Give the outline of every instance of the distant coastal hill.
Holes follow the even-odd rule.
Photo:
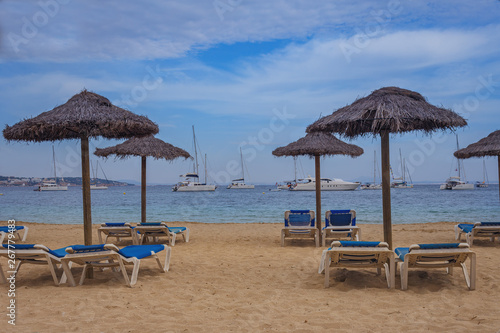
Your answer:
[[[35,186],[40,184],[43,182],[49,182],[54,181],[54,178],[23,177],[5,176],[0,176],[0,186]],[[134,184],[123,182],[104,179],[97,178],[91,180],[91,184],[103,185],[110,186],[134,186]],[[58,181],[61,185],[76,186],[82,186],[82,177],[58,177]]]

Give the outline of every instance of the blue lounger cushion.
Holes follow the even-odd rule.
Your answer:
[[[185,231],[188,229],[185,227],[168,227],[169,231],[170,231],[177,234],[178,233],[180,233]]]
[[[134,257],[140,259],[151,256],[152,252],[155,253],[159,252],[165,249],[164,245],[160,244],[156,244],[154,245],[131,245],[123,248],[118,251],[118,253],[127,258]],[[100,244],[98,245],[92,245],[86,246],[80,245],[72,246],[74,253],[86,253],[93,252],[108,251],[104,248],[105,244]]]
[[[474,224],[459,224],[458,227],[459,228],[465,232],[468,233],[470,233],[474,227]]]
[[[459,248],[459,243],[436,243],[434,244],[418,244],[421,250],[422,249],[442,249]],[[408,254],[410,250],[409,247],[399,247],[394,250],[395,254],[403,261],[406,254]]]
[[[26,227],[22,226],[11,226],[13,227],[7,226],[1,226],[0,228],[0,232],[8,232],[12,230],[22,230]]]
[[[3,247],[9,249],[19,250],[28,249],[34,249],[34,244],[16,244],[10,245],[6,244],[2,244]],[[67,246],[62,248],[54,250],[48,249],[48,253],[49,253],[59,258],[66,256],[66,248],[70,247],[71,246]]]
[[[164,225],[160,222],[144,222],[139,224],[142,226],[160,226]]]
[[[379,246],[380,242],[360,241],[339,241],[342,247],[375,247]],[[327,249],[330,250],[333,248],[331,247]]]

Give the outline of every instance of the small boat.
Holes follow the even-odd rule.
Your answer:
[[[212,191],[216,190],[217,186],[215,185],[206,184],[207,174],[207,168],[206,170],[207,162],[207,158],[205,153],[205,183],[199,183],[199,174],[198,169],[199,167],[197,157],[197,143],[195,135],[194,126],[192,127],[193,133],[193,140],[195,152],[194,166],[193,167],[194,171],[180,176],[181,178],[185,178],[185,180],[178,183],[172,187],[172,191],[177,192],[191,192]]]
[[[52,181],[46,181],[39,185],[33,190],[36,191],[67,191],[68,187],[64,185],[59,185],[57,180],[56,167],[56,162],[55,155],[54,146],[52,146],[53,153],[54,173],[54,180]]]
[[[401,166],[401,171],[402,175],[401,177],[397,177],[395,178],[393,174],[393,180],[391,184],[391,188],[404,189],[413,188],[413,185],[411,181],[411,178],[406,166],[405,159],[403,159],[401,153],[401,149],[399,150],[400,154]],[[410,183],[406,180],[406,176],[407,172],[410,179]],[[391,169],[391,174],[392,172],[392,167]]]
[[[343,191],[354,190],[360,186],[360,182],[348,182],[341,179],[333,178],[334,179],[325,178],[321,178],[321,191]],[[299,182],[292,188],[289,190],[296,191],[314,191],[316,188],[316,183],[315,178],[309,176],[304,179],[299,179]]]
[[[256,187],[253,185],[245,184],[244,177],[244,169],[245,167],[242,155],[241,147],[240,149],[241,164],[242,170],[242,178],[237,179],[233,180],[231,184],[227,186],[227,189],[253,189]]]
[[[470,183],[467,182],[461,179],[461,171],[464,169],[461,160],[457,159],[457,166],[458,176],[452,176],[447,179],[445,183],[440,185],[440,190],[473,190],[474,188],[474,184]],[[457,150],[459,150],[458,134],[456,137]]]
[[[374,178],[373,183],[368,183],[360,185],[360,189],[363,190],[380,190],[382,189],[382,185],[376,183],[376,151],[374,151]]]
[[[477,181],[475,185],[476,187],[481,188],[488,188],[489,184],[488,183],[488,177],[485,164],[485,160],[483,158],[483,181],[481,182]]]

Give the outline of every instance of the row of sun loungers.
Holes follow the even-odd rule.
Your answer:
[[[131,239],[133,245],[142,245],[144,242],[151,241],[158,243],[161,237],[166,237],[167,241],[171,246],[175,245],[177,235],[181,235],[185,242],[189,242],[189,228],[185,227],[168,227],[165,222],[147,222],[145,223],[139,223],[135,226],[133,226],[129,223],[108,223],[102,224],[98,231],[99,243],[107,243],[108,238],[115,238],[119,242],[124,239]],[[105,238],[103,242],[102,238],[103,234]]]

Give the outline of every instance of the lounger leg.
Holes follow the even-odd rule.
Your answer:
[[[61,278],[59,282],[59,284],[63,284],[66,283],[67,279],[67,275],[65,271],[64,272],[64,267],[61,263],[61,267],[60,267],[63,271]],[[71,260],[68,264],[69,269],[71,270],[72,263]]]
[[[23,236],[22,240],[23,242],[25,241],[27,237],[28,231],[29,228],[25,226],[24,227]]]
[[[93,267],[91,265],[87,264],[85,264],[83,270],[79,283],[79,285],[83,285],[84,280],[85,280],[87,269],[93,269]]]
[[[0,263],[0,283],[7,283],[6,277],[5,277],[2,266],[1,265]]]
[[[408,286],[408,265],[406,259],[405,261],[400,263],[399,266],[400,266],[401,284],[401,290],[407,290]]]
[[[281,230],[281,246],[284,247],[285,245],[285,231],[283,230]]]
[[[103,244],[102,239],[102,234],[101,236],[102,232],[99,230],[98,229],[98,234],[99,244]]]
[[[175,244],[176,238],[176,234],[174,233],[172,233],[171,238],[171,246],[174,246]],[[170,239],[169,242],[170,244]]]
[[[190,232],[189,228],[186,228],[185,232],[183,234],[184,239],[186,243],[189,242],[189,230]]]
[[[61,260],[62,267],[64,272],[63,278],[61,278],[61,282],[59,283],[63,283],[66,281],[63,281],[64,276],[67,278],[68,282],[68,283],[71,287],[75,287],[76,285],[73,275],[70,268],[71,263],[68,264],[68,261],[64,260]]]
[[[470,276],[465,263],[461,264],[464,275],[466,282],[467,285],[470,290],[475,290],[476,278],[476,257],[475,253],[473,253],[469,256],[470,260],[470,266],[471,264],[470,272]]]
[[[326,245],[326,232],[324,228],[322,231],[322,247],[325,247]]]
[[[122,260],[118,261],[120,262],[120,266],[122,266],[123,275],[128,286],[131,287],[136,284],[140,265],[140,260],[136,258],[133,258],[133,268],[130,281],[129,279]]]
[[[470,247],[471,246],[473,245],[473,236],[472,232],[468,233],[466,235],[466,240]]]
[[[47,254],[46,258],[49,268],[50,271],[53,278],[54,282],[56,285],[57,286],[59,286],[59,280],[57,276],[56,271],[57,268],[56,263],[53,262]]]
[[[330,256],[327,254],[324,259],[324,268],[325,276],[324,287],[327,288],[329,287],[329,281],[330,269],[329,265],[330,261]]]
[[[169,268],[171,256],[171,249],[169,246],[165,246],[166,255],[165,257],[165,261],[162,269],[164,272],[169,271]],[[158,262],[161,268],[161,262],[160,264],[159,259],[157,259]]]
[[[395,260],[393,256],[390,257],[389,268],[390,280],[390,284],[389,288],[395,288],[395,275],[396,271],[395,264]],[[387,275],[387,272],[386,273]]]
[[[459,228],[458,225],[456,225],[454,226],[455,232],[455,240],[460,240],[461,236],[461,233]]]
[[[315,243],[316,247],[319,247],[319,231],[317,228],[315,231]]]
[[[356,239],[357,241],[361,241],[362,237],[361,236],[361,229],[358,229],[358,231],[356,235]]]

